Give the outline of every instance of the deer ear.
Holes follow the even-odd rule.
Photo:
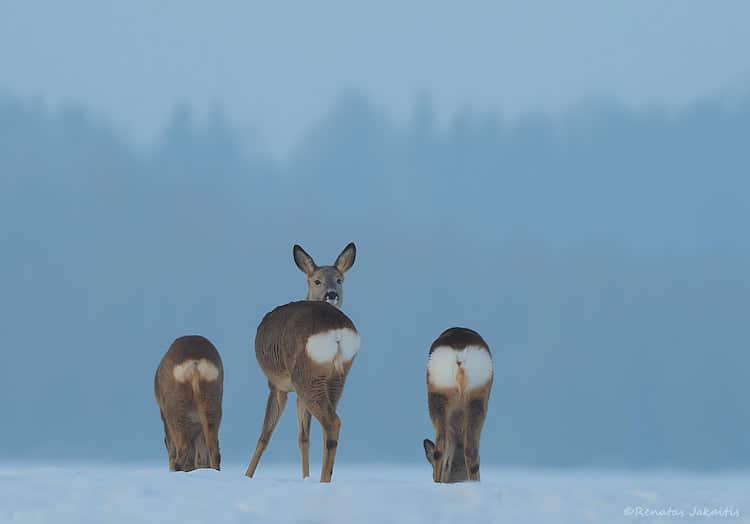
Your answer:
[[[354,243],[349,243],[339,255],[335,261],[334,265],[342,274],[349,270],[353,265],[355,261],[356,253],[356,247]]]
[[[433,465],[434,458],[433,460],[433,456],[435,445],[432,441],[428,439],[423,439],[423,445],[425,452],[426,457],[429,463]]]
[[[295,263],[299,269],[307,275],[311,275],[315,270],[317,266],[311,256],[299,245],[295,244],[293,247],[293,256]]]

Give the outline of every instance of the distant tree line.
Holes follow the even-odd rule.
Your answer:
[[[750,96],[733,102],[706,100],[676,112],[631,110],[614,103],[585,104],[561,117],[535,116],[510,123],[492,115],[463,113],[439,128],[427,99],[417,105],[410,123],[398,126],[362,95],[344,95],[282,161],[245,142],[218,111],[207,122],[196,122],[188,107],[178,110],[157,143],[137,149],[86,108],[72,106],[57,110],[9,96],[0,97],[0,389],[4,429],[0,456],[9,459],[162,459],[161,427],[153,397],[153,374],[161,354],[175,336],[196,332],[208,336],[222,353],[227,372],[222,447],[225,459],[247,460],[260,426],[266,388],[250,347],[256,326],[265,310],[304,295],[302,278],[291,261],[291,244],[301,242],[318,259],[332,258],[350,239],[359,243],[358,260],[347,279],[345,309],[359,325],[364,341],[342,402],[343,434],[339,461],[423,460],[420,441],[429,434],[423,367],[430,341],[444,328],[460,324],[479,330],[492,347],[497,373],[482,445],[483,461],[517,465],[724,468],[750,466],[750,359],[747,318],[750,307],[750,146]],[[297,430],[290,416],[283,419],[267,457],[290,461]]]

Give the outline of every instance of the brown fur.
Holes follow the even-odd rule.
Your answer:
[[[461,388],[457,389],[435,388],[427,378],[429,414],[436,432],[435,443],[426,438],[423,443],[427,460],[433,467],[433,481],[438,482],[458,482],[468,480],[480,480],[479,465],[479,455],[480,437],[487,410],[492,380],[483,387],[473,390],[464,396]],[[477,332],[464,328],[450,328],[442,333],[433,343],[430,348],[430,355],[436,347],[447,346],[459,350],[469,346],[478,346],[486,348],[489,353],[489,347]],[[458,384],[465,380],[463,369],[459,368]]]
[[[356,332],[354,324],[343,312],[328,303],[319,301],[298,301],[278,307],[264,317],[258,328],[255,340],[255,349],[258,362],[267,377],[270,389],[262,431],[246,474],[252,477],[286,404],[288,391],[297,392],[297,413],[303,478],[309,475],[309,433],[310,415],[314,416],[322,426],[324,439],[323,462],[320,478],[321,482],[330,482],[332,475],[341,422],[336,413],[337,405],[342,393],[346,377],[353,361],[340,363],[330,362],[320,364],[315,362],[307,355],[306,348],[307,341],[310,336],[336,329],[348,328]]]
[[[165,434],[165,443],[168,453],[170,471],[190,471],[197,468],[209,468],[220,470],[220,458],[218,434],[222,413],[223,379],[223,366],[219,353],[210,341],[200,336],[184,336],[175,340],[162,359],[156,372],[154,388],[156,400],[159,406]],[[173,374],[174,367],[192,359],[205,359],[214,364],[219,370],[218,379],[211,381],[201,380],[198,370],[194,368],[189,381],[181,383],[176,380]]]

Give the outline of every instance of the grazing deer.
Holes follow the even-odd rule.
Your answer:
[[[492,357],[488,345],[477,332],[464,328],[450,328],[442,333],[431,345],[427,367],[427,382],[429,414],[436,432],[435,443],[426,438],[423,443],[427,460],[433,467],[433,481],[438,482],[455,482],[480,479],[479,466],[479,456],[480,436],[486,414],[493,377]]]
[[[220,459],[218,433],[222,414],[223,366],[219,353],[210,341],[200,336],[183,336],[174,341],[162,359],[155,375],[155,395],[160,411],[165,433],[164,441],[168,452],[170,471],[191,471],[197,468],[209,468],[220,470]]]
[[[344,274],[353,265],[355,257],[355,245],[350,243],[341,253],[333,266],[318,267],[307,253],[296,244],[293,249],[294,261],[307,274],[308,287],[307,300],[287,304],[276,308],[265,316],[258,327],[255,339],[256,359],[268,379],[269,392],[262,431],[245,475],[252,478],[286,404],[288,392],[293,391],[297,393],[297,413],[302,471],[302,478],[309,477],[309,441],[311,416],[315,416],[323,430],[324,446],[320,482],[331,482],[341,424],[336,409],[343,390],[345,380],[360,345],[360,337],[353,323],[339,308],[342,303],[342,286]]]

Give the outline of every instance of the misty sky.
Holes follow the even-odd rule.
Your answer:
[[[100,2],[95,0],[4,2],[0,8],[0,92],[37,97],[55,106],[64,101],[79,102],[107,117],[133,140],[144,144],[156,136],[177,104],[184,101],[203,114],[220,105],[249,137],[256,131],[272,150],[284,153],[344,89],[360,89],[398,120],[408,118],[417,92],[429,91],[443,121],[460,109],[494,110],[508,117],[535,111],[561,111],[585,97],[614,96],[631,105],[678,107],[702,95],[741,89],[748,82],[748,64],[750,4],[742,1],[704,2],[675,1],[481,2],[436,6],[434,2],[380,2],[367,4],[338,1],[288,3],[163,1]]]

